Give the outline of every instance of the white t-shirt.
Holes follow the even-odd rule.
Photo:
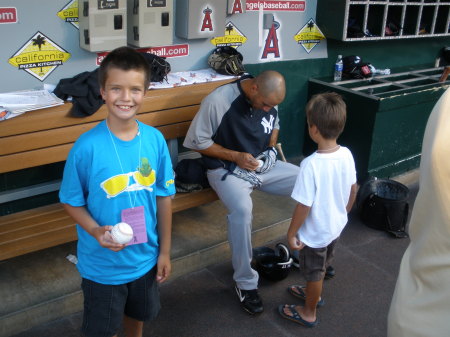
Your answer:
[[[316,152],[304,159],[300,165],[300,171],[294,188],[291,197],[298,202],[310,207],[311,209],[307,218],[298,231],[298,236],[300,240],[308,246],[314,248],[323,248],[339,237],[348,220],[346,208],[350,195],[351,187],[356,181],[356,173],[354,159],[349,149],[341,146],[336,152],[324,154]]]

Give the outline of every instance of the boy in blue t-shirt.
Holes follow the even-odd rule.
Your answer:
[[[321,93],[313,96],[306,106],[306,112],[309,134],[310,138],[317,144],[317,151],[306,158],[301,162],[299,174],[291,196],[297,202],[287,235],[287,239],[291,249],[299,251],[300,268],[304,273],[307,286],[293,285],[287,289],[291,294],[305,301],[304,306],[294,305],[280,305],[278,310],[283,317],[307,327],[313,327],[317,325],[316,308],[324,304],[321,294],[326,269],[332,261],[337,241],[348,220],[347,213],[351,210],[356,194],[356,173],[354,159],[349,149],[337,144],[337,139],[344,129],[346,118],[346,106],[340,95],[333,93]]]
[[[143,102],[150,80],[150,69],[145,59],[139,52],[127,47],[120,47],[108,54],[101,64],[98,73],[101,92],[108,112],[106,119],[91,130],[80,136],[71,150],[66,163],[60,193],[60,200],[66,211],[77,221],[78,243],[78,269],[81,275],[84,298],[84,310],[82,332],[84,336],[115,336],[122,321],[127,336],[142,336],[143,322],[155,318],[160,308],[158,283],[164,282],[169,276],[171,269],[170,255],[172,218],[171,197],[175,192],[173,170],[165,140],[161,133],[154,128],[137,121],[135,117]],[[132,226],[134,234],[132,242],[128,245],[116,243],[111,236],[111,227],[120,222],[126,222]]]

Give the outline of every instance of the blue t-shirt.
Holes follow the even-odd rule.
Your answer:
[[[65,168],[59,195],[61,202],[75,207],[84,206],[100,226],[113,225],[121,221],[121,211],[133,207],[144,206],[144,210],[148,242],[128,246],[118,253],[100,246],[96,239],[86,232],[81,226],[77,225],[78,239],[78,262],[77,267],[82,277],[104,284],[123,284],[139,278],[156,265],[159,252],[156,211],[156,196],[169,196],[175,194],[173,170],[165,139],[159,131],[138,121],[139,133],[132,141],[123,141],[110,133],[104,120],[91,130],[80,136],[69,153]]]

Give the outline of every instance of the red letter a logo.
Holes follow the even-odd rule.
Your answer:
[[[233,6],[233,8],[231,14],[239,13],[243,13],[242,4],[241,5],[241,0],[235,0]]]
[[[271,27],[268,34],[265,45],[262,57],[262,59],[265,59],[269,53],[273,53],[276,58],[280,57],[278,42],[277,34],[276,33],[275,22],[274,22]]]
[[[208,7],[202,12],[205,14],[204,17],[201,29],[201,31],[205,31],[205,29],[210,29],[208,30],[213,31],[213,29],[211,17],[212,9],[209,9]]]

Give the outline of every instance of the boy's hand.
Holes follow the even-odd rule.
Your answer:
[[[290,249],[295,250],[300,250],[304,248],[305,244],[301,241],[298,239],[296,235],[290,236],[288,234],[288,242]]]
[[[158,258],[157,267],[157,271],[156,280],[158,283],[162,283],[167,280],[170,275],[171,271],[171,267],[170,256],[165,254],[160,254]]]
[[[110,249],[113,251],[117,252],[125,248],[127,246],[124,244],[120,244],[114,241],[112,237],[111,232],[113,226],[100,226],[93,229],[91,235],[94,236],[99,243],[102,247]]]

